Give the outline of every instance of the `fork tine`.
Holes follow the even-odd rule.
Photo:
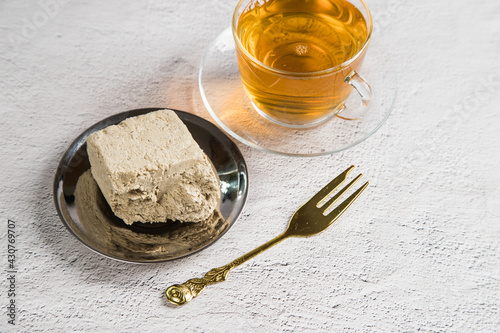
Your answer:
[[[366,183],[353,193],[349,198],[344,201],[337,207],[331,212],[326,216],[333,216],[333,218],[330,224],[334,223],[347,209],[358,197],[369,184],[369,182],[366,182]]]
[[[359,175],[343,188],[336,194],[326,203],[325,203],[323,207],[326,207],[324,211],[324,213],[325,213],[331,209],[334,205],[354,184],[361,179],[362,175],[363,174],[359,174]]]
[[[331,193],[337,189],[341,184],[345,182],[348,174],[354,169],[354,165],[352,165],[342,173],[335,178],[312,197],[308,202],[314,203],[317,207],[321,206]]]

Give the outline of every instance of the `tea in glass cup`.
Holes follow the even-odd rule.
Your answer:
[[[305,128],[319,125],[346,109],[344,104],[354,87],[360,94],[366,109],[371,100],[371,89],[364,79],[358,74],[372,34],[372,22],[369,10],[362,0],[241,0],[235,9],[232,26],[236,47],[240,75],[245,89],[254,107],[262,116],[275,123],[288,127]]]

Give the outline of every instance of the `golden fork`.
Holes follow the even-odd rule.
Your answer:
[[[334,196],[329,198],[334,191],[347,179],[347,175],[355,168],[351,166],[333,180],[297,210],[291,218],[287,229],[280,235],[242,256],[223,267],[215,268],[206,273],[204,277],[200,279],[197,278],[191,279],[182,284],[176,284],[169,287],[165,292],[168,301],[176,305],[182,305],[188,302],[194,297],[198,296],[201,291],[208,285],[224,281],[227,275],[231,269],[247,261],[285,239],[291,237],[305,237],[315,235],[325,230],[339,218],[342,214],[357,198],[369,183],[367,182],[358,189],[344,201],[332,210],[333,206],[338,200],[342,196],[363,176],[360,174]]]

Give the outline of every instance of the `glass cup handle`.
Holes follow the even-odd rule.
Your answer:
[[[336,115],[342,119],[351,120],[355,120],[360,118],[370,109],[372,101],[373,95],[371,88],[367,81],[359,74],[355,71],[352,71],[343,81],[349,84],[356,90],[360,97],[363,105],[355,110],[350,109],[345,107]]]

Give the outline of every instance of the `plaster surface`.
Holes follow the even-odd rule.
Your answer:
[[[162,106],[188,111],[210,119],[198,93],[197,76],[202,56],[213,39],[229,25],[236,1],[84,1],[0,1],[0,266],[0,332],[496,332],[500,331],[499,306],[500,166],[500,2],[495,0],[394,1],[368,1],[376,22],[374,38],[386,38],[393,45],[390,52],[398,80],[398,94],[392,115],[377,133],[359,145],[338,154],[311,158],[277,156],[239,145],[248,163],[250,186],[248,200],[240,219],[216,244],[192,256],[161,264],[137,265],[113,261],[91,252],[66,231],[56,214],[52,198],[52,180],[60,158],[73,139],[90,125],[112,114],[136,108]],[[211,268],[223,265],[282,232],[291,213],[334,176],[353,163],[372,185],[336,224],[315,238],[289,239],[231,272],[226,282],[208,287],[200,296],[184,307],[170,307],[162,294],[167,286],[201,276]],[[8,324],[8,219],[16,225],[15,325]]]

